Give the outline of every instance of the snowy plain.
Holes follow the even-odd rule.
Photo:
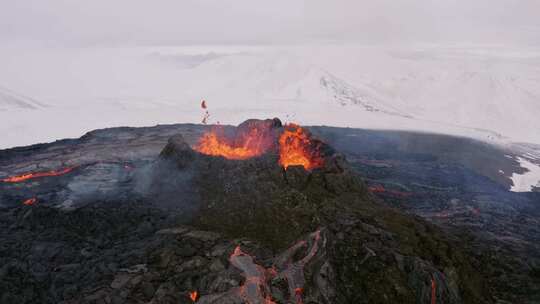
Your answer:
[[[118,126],[144,126],[172,123],[200,123],[203,115],[199,102],[204,98],[209,105],[210,123],[236,124],[246,119],[275,117],[308,125],[324,125],[361,128],[411,130],[465,136],[501,145],[520,143],[540,144],[540,49],[530,48],[511,49],[499,46],[417,45],[408,47],[341,45],[327,45],[294,46],[192,46],[178,47],[64,48],[0,47],[0,149],[81,136],[90,130]],[[540,178],[531,174],[540,170],[539,152],[532,149],[517,160],[532,173],[513,177],[516,191],[529,191]]]

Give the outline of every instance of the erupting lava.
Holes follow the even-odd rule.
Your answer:
[[[289,124],[285,126],[279,138],[274,130],[278,130],[270,123],[275,123],[275,121],[264,123],[248,122],[240,125],[234,137],[229,137],[222,134],[219,129],[204,134],[193,148],[197,151],[203,154],[215,156],[221,156],[228,159],[241,160],[259,156],[271,149],[276,149],[279,142],[279,164],[286,169],[290,166],[303,166],[307,171],[324,166],[324,160],[321,154],[322,142],[313,139],[308,131],[295,124]],[[281,124],[278,119],[280,128]]]
[[[266,152],[269,148],[271,144],[271,139],[268,134],[268,130],[265,130],[263,126],[252,125],[245,131],[238,133],[234,139],[231,139],[219,134],[216,130],[206,133],[201,137],[198,143],[194,148],[197,151],[203,154],[217,156],[221,156],[230,159],[241,160],[259,156]]]
[[[8,183],[16,183],[26,181],[31,179],[43,177],[58,176],[66,174],[72,171],[75,167],[69,167],[59,170],[54,170],[50,171],[42,172],[29,173],[21,175],[9,177],[4,179],[1,179],[0,181]]]
[[[290,166],[296,166],[301,165],[307,170],[323,167],[324,161],[320,153],[320,146],[314,143],[308,133],[301,127],[295,124],[287,124],[279,139],[280,151],[280,155],[279,164],[286,169]]]
[[[203,135],[195,149],[199,152],[207,155],[222,156],[228,159],[235,159],[237,160],[246,159],[260,155],[265,152],[258,148],[257,143],[256,145],[257,138],[249,136],[242,142],[237,145],[228,143],[226,139],[217,135],[216,133],[212,132]]]

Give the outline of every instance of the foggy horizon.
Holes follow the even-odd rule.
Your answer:
[[[281,0],[269,2],[241,0],[227,3],[215,0],[191,1],[167,1],[152,2],[119,0],[112,3],[104,0],[80,3],[58,0],[45,1],[29,1],[3,2],[0,14],[0,37],[4,46],[22,43],[64,46],[172,45],[243,44],[251,45],[315,43],[320,42],[376,44],[442,43],[540,45],[540,19],[536,16],[540,8],[540,1],[496,0],[437,2],[423,0],[359,2],[341,0],[328,3],[320,0],[312,1],[287,1]]]

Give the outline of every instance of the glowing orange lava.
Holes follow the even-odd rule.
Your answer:
[[[324,161],[320,153],[319,146],[313,143],[308,133],[304,129],[297,125],[293,124],[288,124],[279,139],[280,151],[280,155],[279,164],[286,169],[290,166],[303,166],[306,170],[310,170],[324,166]]]
[[[204,134],[193,148],[197,151],[203,154],[215,156],[221,156],[228,159],[241,160],[259,156],[263,154],[276,145],[276,137],[272,130],[267,124],[258,125],[254,124],[248,125],[233,137],[222,136],[219,130],[213,130]],[[290,166],[303,166],[306,170],[310,170],[321,167],[325,164],[321,152],[322,142],[312,139],[308,131],[295,124],[287,124],[278,139],[279,147],[279,164],[286,169]]]
[[[238,135],[236,139],[232,140],[220,135],[216,132],[212,131],[203,135],[194,149],[203,154],[224,157],[228,159],[242,160],[262,155],[268,148],[268,136],[265,135],[263,131],[256,128],[251,128],[248,132]]]
[[[31,198],[26,200],[21,204],[28,206],[33,205],[37,202],[37,199],[35,198]]]
[[[50,171],[42,172],[29,173],[21,175],[9,177],[1,180],[0,181],[8,183],[16,183],[26,181],[31,179],[43,177],[58,176],[66,174],[70,172],[75,168],[73,167],[69,167],[64,169],[58,170],[54,170]]]
[[[193,292],[189,292],[189,296],[192,301],[195,302],[197,301],[198,296],[198,292],[196,291],[191,291]]]

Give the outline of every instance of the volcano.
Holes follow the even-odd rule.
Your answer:
[[[1,183],[0,246],[0,303],[295,303],[492,303],[494,297],[480,259],[469,250],[457,234],[390,205],[375,195],[403,193],[385,186],[369,185],[355,165],[311,128],[282,123],[279,119],[247,120],[237,127],[184,125],[180,127],[163,126],[145,129],[126,128],[92,132],[78,140],[2,152],[0,156],[2,172],[7,172]],[[414,192],[406,195],[391,195],[393,199],[415,199]],[[35,162],[44,160],[44,154],[51,160],[36,167]],[[377,162],[381,170],[389,169]]]
[[[229,239],[242,240],[228,257],[230,265],[243,273],[243,283],[238,287],[231,286],[229,290],[206,286],[199,286],[199,303],[339,303],[408,302],[437,303],[484,302],[484,291],[480,285],[472,285],[466,282],[482,282],[459,250],[446,252],[440,248],[453,248],[452,242],[429,224],[405,216],[376,202],[360,177],[353,172],[344,157],[297,125],[282,126],[279,120],[249,121],[239,126],[229,137],[223,136],[219,146],[228,146],[221,155],[214,150],[202,148],[200,143],[206,143],[206,133],[194,149],[179,135],[172,138],[161,153],[161,160],[174,163],[179,171],[193,172],[193,187],[199,189],[200,201],[199,210],[190,225],[206,231],[215,231]],[[366,260],[379,263],[381,269],[367,269]],[[229,153],[240,147],[243,156],[239,159]],[[223,269],[219,276],[227,277],[230,269]],[[258,151],[246,158],[244,151]],[[261,135],[255,142],[248,134]]]

